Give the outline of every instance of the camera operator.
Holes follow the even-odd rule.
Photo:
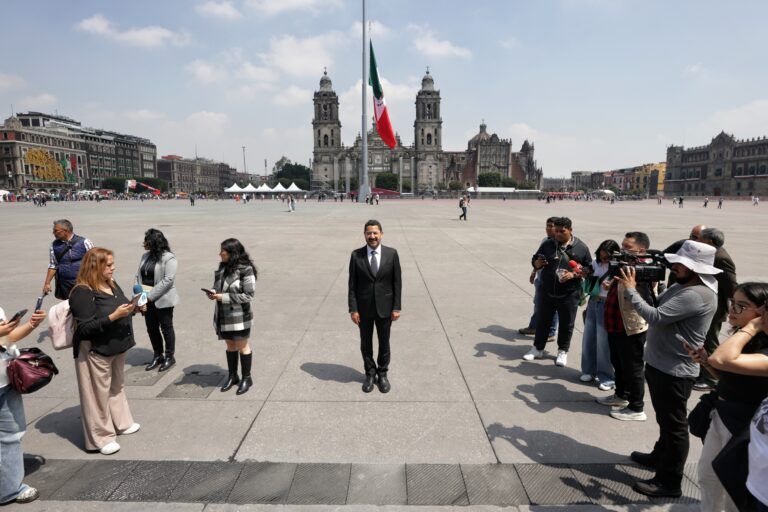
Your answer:
[[[567,366],[567,357],[582,290],[582,277],[591,271],[592,256],[587,245],[572,234],[572,221],[566,217],[561,217],[554,220],[554,237],[543,241],[538,250],[531,260],[534,269],[540,270],[540,292],[536,330],[533,348],[522,357],[525,361],[542,358],[555,312],[559,317],[557,366]]]
[[[714,276],[722,271],[713,267],[715,247],[689,240],[684,242],[676,254],[665,254],[676,282],[659,296],[658,308],[648,304],[638,292],[634,267],[620,270],[619,279],[628,291],[632,305],[649,324],[645,354],[645,375],[660,432],[659,437],[651,453],[632,452],[630,457],[636,462],[656,470],[654,478],[635,482],[633,487],[637,492],[654,497],[680,497],[684,465],[689,449],[689,437],[686,405],[699,370],[699,365],[690,357],[683,343],[675,335],[681,335],[692,348],[701,348],[717,306],[717,282]]]
[[[646,321],[632,306],[629,291],[620,279],[614,278],[605,282],[609,288],[605,306],[604,323],[607,332],[611,361],[614,367],[616,388],[614,395],[598,398],[597,402],[603,405],[618,407],[610,411],[610,416],[618,420],[633,421],[645,421],[647,417],[644,411],[644,399],[645,383],[643,375],[644,358],[643,354],[648,326]],[[637,255],[646,253],[651,245],[648,235],[642,232],[627,232],[621,244],[622,252],[626,255]],[[655,304],[656,300],[652,282],[639,282],[636,289],[646,303]]]

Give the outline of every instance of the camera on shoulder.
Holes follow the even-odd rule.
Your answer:
[[[662,251],[648,249],[645,253],[640,254],[636,254],[626,251],[614,252],[609,261],[609,277],[613,278],[619,276],[620,269],[629,267],[633,267],[635,271],[635,280],[638,282],[662,282],[665,280],[666,270],[668,264]]]

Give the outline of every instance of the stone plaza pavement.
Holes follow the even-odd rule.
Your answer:
[[[762,278],[753,239],[768,228],[763,208],[727,201],[722,211],[688,200],[682,209],[653,201],[605,203],[473,200],[467,222],[458,222],[457,200],[389,200],[377,206],[328,202],[300,202],[292,214],[278,201],[231,202],[199,200],[194,208],[185,201],[50,203],[44,209],[25,204],[0,204],[2,227],[2,307],[8,312],[32,307],[44,280],[52,219],[70,218],[79,234],[115,251],[117,283],[129,291],[142,252],[143,231],[152,226],[164,231],[180,263],[176,284],[182,299],[175,311],[177,365],[165,374],[143,371],[152,353],[141,317],[133,319],[138,343],[128,354],[127,391],[134,418],[143,425],[139,433],[118,439],[123,449],[109,457],[84,452],[73,363],[70,351],[53,353],[46,329],[39,329],[23,344],[43,348],[54,356],[61,372],[50,386],[24,398],[28,425],[23,447],[29,456],[28,482],[39,487],[43,495],[37,503],[7,510],[319,510],[443,510],[439,506],[462,505],[464,510],[529,510],[541,505],[562,505],[561,510],[626,509],[696,510],[698,501],[695,467],[702,443],[692,438],[684,497],[670,502],[650,501],[630,489],[633,479],[649,473],[629,462],[630,450],[650,451],[658,432],[648,395],[647,422],[617,422],[593,399],[606,393],[578,381],[582,322],[578,320],[566,369],[554,366],[554,345],[547,360],[522,362],[533,339],[516,333],[531,315],[530,258],[543,236],[546,217],[566,214],[574,220],[574,233],[594,249],[605,238],[620,240],[627,230],[646,230],[655,249],[687,236],[691,226],[700,222],[722,228],[741,281]],[[364,244],[362,226],[371,217],[383,222],[385,244],[398,249],[403,272],[403,314],[392,330],[391,392],[365,394],[359,389],[363,378],[357,331],[346,312],[347,272],[350,251]],[[211,285],[221,240],[239,237],[259,267],[253,335],[254,387],[243,396],[218,391],[226,369],[223,343],[216,340],[212,325],[212,305],[199,289]]]

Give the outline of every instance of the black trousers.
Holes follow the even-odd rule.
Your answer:
[[[175,353],[175,333],[173,325],[173,307],[159,309],[152,302],[148,302],[145,317],[145,322],[147,330],[153,349],[155,355],[161,355],[165,352],[171,354]],[[163,348],[163,340],[165,340],[165,351]]]
[[[644,402],[645,382],[643,373],[644,367],[644,347],[646,336],[645,332],[628,336],[625,331],[620,333],[608,333],[610,357],[615,373],[615,394],[629,402],[628,408],[633,411],[641,413],[644,409]]]
[[[581,293],[580,288],[570,294],[563,297],[553,297],[541,289],[537,313],[537,324],[534,345],[537,350],[544,350],[548,338],[554,315],[558,313],[559,321],[557,344],[559,349],[568,352],[572,336]]]
[[[674,488],[679,488],[683,477],[684,465],[688,455],[689,447],[689,437],[687,415],[687,402],[690,397],[695,378],[684,378],[668,375],[649,365],[645,365],[645,373],[651,398],[660,432],[659,438],[654,447],[652,454],[657,463],[656,479],[665,485]]]
[[[360,347],[363,359],[365,372],[367,375],[380,374],[387,374],[390,361],[390,331],[392,322],[391,317],[381,318],[374,312],[367,314],[360,313],[360,322],[359,326],[361,342]],[[376,329],[378,340],[378,356],[375,361],[373,351],[373,337],[374,325]]]

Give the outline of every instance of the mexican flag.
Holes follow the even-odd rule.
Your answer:
[[[370,42],[370,69],[369,84],[373,90],[373,94],[374,110],[377,130],[381,138],[390,148],[394,148],[396,144],[394,133],[390,119],[378,73],[375,56],[372,44]]]

